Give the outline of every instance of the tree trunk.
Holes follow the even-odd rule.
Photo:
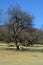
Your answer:
[[[15,33],[14,25],[13,25],[14,37],[14,42],[17,48],[17,50],[19,50],[19,46],[17,40],[16,31]]]
[[[19,50],[19,46],[17,45],[16,44],[17,50]]]
[[[16,36],[15,38],[15,44],[17,48],[18,51],[19,49],[19,47]]]

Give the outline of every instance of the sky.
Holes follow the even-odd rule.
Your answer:
[[[4,11],[6,11],[9,6],[13,5],[13,6],[17,4],[19,4],[21,6],[22,10],[29,12],[34,15],[34,25],[35,23],[34,27],[36,28],[40,28],[41,26],[42,24],[43,26],[43,0],[0,0],[0,9]]]

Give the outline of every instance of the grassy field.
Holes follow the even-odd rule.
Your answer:
[[[27,51],[28,52],[23,51],[25,52],[21,51],[22,52],[18,51],[10,51],[0,50],[0,65],[43,65],[43,53],[37,52],[29,52]]]
[[[33,52],[29,51],[23,51],[11,50],[3,49],[7,47],[7,45],[5,44],[0,44],[0,65],[43,65],[43,53],[41,52],[37,52],[33,51],[35,52],[31,51]],[[29,47],[29,50],[31,48],[32,49],[36,49],[34,50],[39,49],[43,49],[43,47],[39,46],[39,47],[34,46],[36,47]],[[27,49],[28,49],[28,48],[27,47]]]

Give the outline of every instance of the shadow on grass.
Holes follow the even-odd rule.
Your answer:
[[[8,48],[0,48],[0,50],[4,50],[11,51],[24,51],[22,52],[26,51],[35,52],[43,52],[43,49],[38,49],[26,48],[21,49],[23,50],[18,50],[15,48],[10,48],[6,47]]]
[[[23,51],[27,51],[36,52],[43,52],[43,49],[32,49],[28,48],[30,49],[23,49]]]
[[[25,48],[21,49],[23,50],[18,50],[15,48],[5,48],[5,50],[9,50],[10,52],[10,50],[15,51],[24,51],[22,52],[26,51],[35,52],[43,52],[43,49],[35,49],[27,48],[29,49]]]

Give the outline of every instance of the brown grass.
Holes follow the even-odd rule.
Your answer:
[[[0,65],[43,65],[43,53],[35,52],[29,52],[27,51],[28,52],[23,51],[25,52],[21,51],[12,51],[0,50]]]
[[[12,46],[12,51],[11,49],[9,50],[8,51],[9,47],[8,49],[7,44],[0,44],[0,65],[43,65],[43,53],[39,52],[34,52],[36,51],[32,52],[34,51],[30,52],[29,50],[27,51],[18,51],[13,49],[13,48]],[[40,47],[34,46],[36,47],[29,47],[29,49],[36,49],[34,50],[40,49],[38,50],[42,49],[43,51],[43,46],[38,46]],[[7,48],[7,49],[6,50],[6,48]],[[28,48],[27,47],[27,49],[28,49]]]

